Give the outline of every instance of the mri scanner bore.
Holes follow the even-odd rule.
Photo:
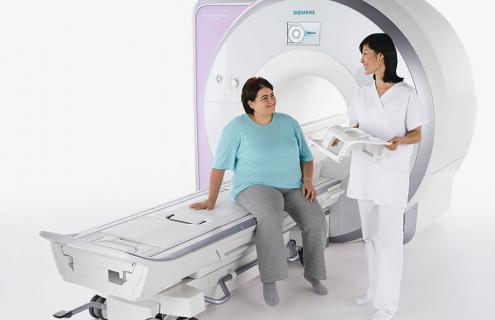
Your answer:
[[[98,293],[89,303],[71,311],[61,311],[55,315],[64,318],[87,309],[94,318],[129,320],[162,317],[195,317],[202,312],[207,304],[220,304],[229,300],[231,291],[259,275],[254,240],[256,220],[247,210],[233,202],[230,196],[230,177],[226,174],[214,210],[207,214],[190,209],[188,205],[206,199],[212,160],[222,129],[229,120],[243,113],[240,103],[241,85],[252,76],[261,76],[270,80],[276,90],[280,112],[288,114],[298,121],[307,140],[321,144],[310,146],[314,161],[313,184],[329,227],[327,242],[344,242],[359,239],[362,235],[357,201],[343,195],[349,181],[350,163],[342,149],[330,150],[340,161],[335,161],[322,150],[323,142],[329,141],[328,128],[343,139],[342,148],[351,143],[362,144],[373,138],[337,129],[348,127],[347,110],[356,91],[374,80],[362,70],[356,46],[369,34],[384,33],[389,34],[398,50],[398,73],[412,87],[424,109],[429,122],[422,126],[421,142],[411,151],[408,194],[403,223],[404,241],[410,241],[416,232],[426,227],[446,210],[450,202],[452,179],[464,159],[473,133],[476,105],[471,72],[466,54],[455,32],[443,17],[424,1],[392,0],[315,0],[199,1],[194,12],[195,70],[196,185],[197,192],[155,208],[71,235],[41,231],[41,236],[49,240],[59,272],[64,280],[93,289]],[[283,241],[288,247],[288,261],[298,260],[302,242],[299,228],[290,217],[284,216],[282,229]]]

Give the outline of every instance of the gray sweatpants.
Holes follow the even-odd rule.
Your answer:
[[[283,228],[284,210],[288,213],[298,225],[302,232],[304,268],[304,272],[313,278],[322,280],[326,279],[326,271],[324,253],[327,236],[327,227],[324,215],[318,201],[311,202],[305,198],[300,189],[278,189],[263,185],[254,185],[245,189],[238,195],[237,202],[257,218],[257,225],[255,233],[255,240],[261,281],[265,283],[282,280],[288,277],[286,252],[283,241]]]

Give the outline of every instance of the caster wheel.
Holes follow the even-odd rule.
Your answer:
[[[303,252],[303,248],[301,247],[298,251],[299,256],[299,260],[302,265],[304,265]]]
[[[155,317],[155,319],[161,320],[165,319],[166,315],[162,314],[157,314]]]
[[[89,311],[89,313],[93,318],[98,319],[98,317],[95,312],[95,309],[92,307],[90,307],[88,311]],[[98,295],[94,295],[90,301],[92,302],[96,302],[97,299],[100,298]]]
[[[97,316],[97,319],[107,320],[103,315],[103,310],[101,309],[95,309],[94,312]],[[103,304],[106,302],[106,299],[102,297],[99,296],[96,300],[95,302],[97,302]]]

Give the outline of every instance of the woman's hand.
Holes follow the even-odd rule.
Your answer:
[[[212,168],[210,178],[210,186],[209,190],[208,199],[204,200],[204,201],[191,204],[189,207],[196,210],[210,210],[214,209],[216,201],[217,201],[225,170]]]
[[[397,136],[395,137],[394,137],[388,141],[388,142],[392,143],[389,145],[385,145],[385,148],[389,150],[394,151],[397,149],[398,145],[402,144],[403,137],[399,137]]]
[[[207,209],[205,210],[210,210],[214,209],[215,205],[215,202],[211,201],[208,199],[205,200],[201,202],[194,203],[190,205],[190,208],[197,210],[202,210]]]
[[[312,183],[313,182],[308,180],[303,182],[302,191],[303,194],[306,198],[307,199],[313,202],[316,196],[316,192]]]

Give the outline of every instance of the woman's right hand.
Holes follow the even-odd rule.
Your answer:
[[[214,202],[209,200],[210,199],[207,199],[201,202],[194,203],[190,205],[190,208],[197,210],[202,210],[207,209],[205,210],[210,210],[214,209],[215,205],[215,203]]]

